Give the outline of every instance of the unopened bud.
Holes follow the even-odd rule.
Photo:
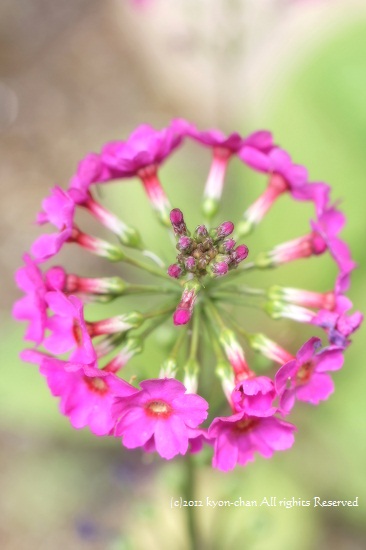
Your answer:
[[[232,261],[236,266],[245,259],[247,258],[249,251],[247,246],[245,245],[239,245],[233,252],[231,257]]]
[[[178,241],[177,246],[176,248],[181,251],[185,251],[186,252],[191,248],[192,244],[192,239],[186,236],[181,236]]]
[[[196,260],[193,256],[189,256],[189,257],[185,259],[185,268],[189,271],[194,271],[194,270],[196,267]]]
[[[169,266],[167,272],[170,277],[177,279],[182,275],[183,271],[183,269],[177,264],[173,264]]]
[[[221,239],[227,237],[233,232],[234,228],[234,224],[230,221],[226,221],[219,225],[217,229],[217,238]]]
[[[170,215],[170,219],[175,235],[178,236],[186,235],[188,234],[186,226],[184,221],[184,217],[182,212],[181,210],[176,208],[176,209],[171,210]]]
[[[194,235],[197,242],[203,242],[209,235],[208,231],[205,225],[201,225],[196,228]]]
[[[228,262],[224,261],[220,261],[222,262],[218,262],[214,263],[210,266],[211,272],[213,276],[223,276],[227,274],[229,270]]]
[[[191,317],[192,313],[189,309],[185,309],[179,308],[174,312],[173,319],[174,325],[178,326],[179,325],[184,325],[188,323]]]
[[[236,243],[234,239],[230,238],[225,240],[220,244],[219,249],[219,251],[222,253],[227,253],[231,252],[234,248]]]
[[[210,231],[210,235],[214,241],[219,241],[226,238],[227,237],[232,233],[234,229],[234,225],[233,223],[229,221],[225,221],[216,228],[215,228]]]

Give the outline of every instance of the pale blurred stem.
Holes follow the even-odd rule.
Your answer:
[[[164,262],[157,254],[150,250],[146,249],[141,249],[141,251],[142,255],[149,258],[157,264],[160,268],[165,269],[166,267]]]
[[[170,353],[169,356],[170,359],[176,360],[177,358],[183,343],[186,341],[187,335],[187,329],[186,329],[181,330],[179,335],[176,340]]]
[[[210,314],[210,315],[211,326],[215,325],[215,331],[217,335],[217,327],[219,327],[219,332],[226,329],[226,326],[223,321],[212,299],[207,299],[206,303],[207,309]]]
[[[263,267],[258,267],[254,262],[250,262],[243,265],[238,268],[231,271],[222,277],[217,277],[208,285],[211,287],[217,287],[220,285],[232,282],[232,280],[241,275],[247,271],[254,269],[263,269]]]
[[[180,297],[180,288],[166,287],[162,286],[148,285],[130,284],[127,289],[127,292],[121,292],[121,295],[136,294],[150,294],[157,293],[155,294],[176,293]]]
[[[193,459],[189,452],[188,452],[185,457],[184,463],[185,469],[184,500],[189,501],[194,501],[196,496],[196,478],[197,474],[195,464]],[[186,511],[187,525],[189,545],[189,550],[202,550],[199,539],[196,510],[194,506],[187,506]]]
[[[231,303],[237,306],[251,307],[252,308],[263,309],[258,303],[254,303],[250,302],[247,298],[243,298],[242,296],[235,295],[231,293],[227,293],[223,291],[215,293],[212,297],[212,302],[222,302]]]
[[[136,336],[140,337],[140,338],[144,339],[150,335],[157,328],[166,321],[174,310],[175,309],[175,305],[170,307],[168,307],[164,310],[162,310],[156,314],[154,318],[150,313],[144,314],[150,318],[152,317],[152,321],[148,327],[143,331]]]
[[[189,359],[196,359],[198,350],[199,338],[199,328],[200,324],[201,310],[199,306],[197,306],[194,312],[193,318],[192,335],[191,334],[190,350]]]
[[[221,363],[227,363],[227,360],[217,339],[217,333],[211,318],[204,312],[205,327],[209,338],[212,345],[217,364],[218,365]],[[209,393],[207,398],[208,402],[212,404],[210,408],[210,413],[212,417],[220,416],[219,412],[221,408],[224,401],[223,396],[221,389],[218,395],[217,390],[214,386]]]
[[[174,305],[170,303],[168,306],[163,308],[159,310],[155,310],[150,312],[143,313],[144,319],[150,319],[156,317],[162,316],[163,315],[167,315],[173,312],[176,306],[176,304],[174,301]]]
[[[158,269],[146,263],[131,257],[125,256],[122,261],[129,264],[149,272],[150,273],[154,275],[165,279],[174,284],[174,280],[166,273],[161,269]]]
[[[230,294],[239,295],[260,296],[266,296],[267,292],[263,289],[255,288],[244,286],[240,285],[242,286],[238,286],[226,287],[220,291],[218,292],[224,292]]]
[[[250,338],[251,334],[246,331],[231,317],[233,316],[228,315],[228,313],[223,310],[222,309],[222,313],[224,316],[229,325],[240,334],[248,341],[250,341]]]

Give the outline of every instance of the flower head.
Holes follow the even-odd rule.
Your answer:
[[[245,137],[235,132],[227,135],[217,130],[201,131],[185,120],[179,119],[160,131],[143,124],[125,140],[107,143],[101,153],[89,153],[79,164],[66,192],[57,185],[43,202],[38,224],[51,224],[57,229],[36,239],[31,249],[33,257],[24,255],[25,264],[16,274],[16,282],[25,295],[14,304],[13,314],[18,320],[27,321],[26,339],[33,341],[37,349],[23,351],[22,358],[38,365],[53,395],[59,398],[61,411],[76,429],[87,425],[94,434],[120,437],[124,446],[154,452],[167,459],[189,452],[199,452],[205,442],[214,447],[213,466],[225,471],[252,461],[256,453],[268,459],[276,451],[291,448],[296,427],[280,418],[290,413],[299,400],[316,405],[329,397],[335,387],[330,373],[341,368],[346,348],[363,318],[360,312],[349,313],[353,304],[345,294],[350,284],[350,274],[356,265],[345,242],[339,237],[346,221],[342,212],[331,202],[329,186],[322,182],[309,183],[306,168],[293,162],[290,155],[274,142],[270,132],[260,131]],[[196,198],[187,195],[190,210],[184,215],[181,203],[171,206],[159,174],[160,167],[188,137],[213,153],[200,208],[204,216],[195,218]],[[169,240],[148,226],[148,241],[156,240],[157,248],[149,251],[139,231],[119,218],[117,202],[111,212],[96,197],[93,186],[138,177],[152,208],[168,233]],[[289,225],[288,240],[263,253],[254,238],[250,248],[241,239],[264,221],[270,209],[282,207],[284,194],[289,209],[292,201],[309,202],[315,207],[307,230],[299,236]],[[265,189],[245,210],[239,224],[229,216],[212,220],[219,211],[229,162],[237,155],[246,166],[264,175]],[[279,286],[272,271],[290,262],[305,261],[323,255],[332,257],[337,272],[334,280],[326,283],[327,292],[318,287],[318,277],[308,283],[311,289]],[[297,351],[291,343],[299,339],[278,331],[278,343],[261,331],[250,332],[253,316],[246,309],[254,306],[270,316],[272,322],[285,317],[299,333],[306,323],[311,330],[323,331],[324,338],[312,337]],[[59,264],[42,270],[41,263],[56,256],[67,242],[97,256],[101,271],[109,276],[72,273]],[[81,208],[114,240],[92,236],[74,223]],[[156,362],[146,340],[162,325],[159,354],[167,347],[167,356]],[[244,284],[247,271],[264,274],[256,278],[260,286],[267,276],[266,288]],[[104,303],[117,301],[119,311],[113,317],[100,315]],[[130,266],[125,279],[112,273],[115,262]],[[219,380],[223,393],[210,391],[215,375]],[[88,302],[98,302],[97,316],[90,317]],[[264,356],[259,364],[251,351]],[[214,417],[213,411],[223,410],[223,416]],[[137,308],[133,306],[135,294],[139,299]],[[209,404],[212,414],[206,426]],[[107,269],[103,263],[107,260],[113,264]],[[120,181],[122,195],[127,187]],[[138,269],[147,279],[134,274]],[[188,219],[198,225],[189,228]]]

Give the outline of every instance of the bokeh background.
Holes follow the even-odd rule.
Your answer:
[[[213,127],[244,133],[263,128],[272,130],[278,143],[290,151],[295,161],[309,167],[311,180],[329,182],[349,221],[342,235],[350,244],[359,268],[353,275],[350,296],[358,310],[366,311],[365,263],[366,107],[366,3],[362,0],[174,0],[66,0],[58,3],[41,0],[3,0],[0,5],[0,105],[1,179],[0,224],[1,246],[0,547],[7,550],[163,549],[187,549],[184,510],[170,508],[170,498],[183,494],[181,460],[168,463],[122,450],[118,441],[97,438],[85,431],[74,431],[58,409],[36,369],[19,361],[24,328],[11,320],[11,305],[20,295],[12,280],[22,256],[39,233],[33,222],[41,201],[53,184],[66,185],[78,162],[88,151],[99,151],[106,141],[124,138],[141,122],[163,127],[174,117],[186,117],[203,129]],[[258,457],[255,463],[227,474],[214,471],[200,458],[197,498],[259,500],[267,497],[309,499],[316,495],[326,500],[359,498],[359,508],[281,508],[195,509],[203,538],[202,548],[301,549],[361,550],[366,547],[366,482],[365,469],[366,453],[364,329],[360,329],[347,351],[344,369],[335,375],[336,391],[330,400],[316,408],[301,406],[291,418],[299,427],[294,448],[267,461]],[[190,145],[162,170],[162,178],[175,205],[188,209],[188,222],[201,223],[195,208],[209,165],[209,152]],[[258,232],[257,245],[265,249],[278,241],[300,235],[311,211],[277,208]],[[160,234],[150,227],[151,217],[141,189],[128,183],[121,197],[116,186],[104,199],[119,205],[121,215],[137,223],[152,241]],[[291,268],[278,278],[295,286],[326,290],[335,273],[331,262],[309,262]],[[251,175],[234,162],[228,175],[223,218],[237,219],[244,209],[241,201],[251,200]],[[169,333],[160,332],[145,352],[151,361],[159,361],[169,342]],[[96,260],[85,255],[79,265],[71,251],[64,258],[86,275],[95,273]],[[289,339],[295,325],[268,323],[268,333]],[[296,327],[295,343],[302,343],[305,333]]]

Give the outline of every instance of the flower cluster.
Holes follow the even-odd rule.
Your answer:
[[[179,454],[200,451],[204,444],[213,447],[213,466],[225,471],[253,460],[257,453],[268,459],[275,451],[291,448],[296,427],[285,420],[298,400],[315,405],[329,397],[334,388],[331,372],[340,369],[352,334],[362,323],[360,312],[349,313],[353,305],[345,295],[350,283],[350,275],[355,266],[347,246],[339,236],[346,218],[330,200],[330,187],[323,183],[310,183],[306,168],[294,164],[288,153],[275,144],[269,132],[261,131],[244,138],[237,133],[227,136],[216,130],[202,132],[186,121],[178,119],[161,131],[143,124],[125,140],[107,143],[99,154],[89,154],[80,163],[67,188],[54,187],[43,203],[36,222],[53,226],[54,230],[37,238],[16,274],[16,282],[25,295],[14,304],[14,318],[28,322],[25,338],[36,345],[21,352],[24,360],[38,365],[53,395],[59,398],[61,411],[75,428],[89,427],[94,434],[121,438],[125,448],[141,448],[169,459]],[[188,229],[180,205],[171,206],[159,177],[160,165],[186,141],[191,140],[212,151],[212,160],[203,194],[201,219],[192,234]],[[154,251],[147,250],[140,232],[120,219],[97,200],[97,188],[115,180],[123,181],[129,177],[139,180],[158,219],[174,242],[178,255],[169,244],[168,253],[175,262],[168,266]],[[268,288],[254,288],[239,282],[250,272],[279,267],[287,263],[329,253],[337,269],[336,279],[326,293],[270,284]],[[281,244],[266,252],[250,251],[243,242],[263,220],[269,211],[285,194],[294,201],[313,203],[313,214],[307,233]],[[240,222],[224,221],[212,227],[212,221],[219,211],[229,163],[234,155],[249,169],[264,175],[266,188],[245,210]],[[66,267],[57,265],[41,269],[44,262],[56,258],[61,249],[70,244],[112,262],[126,264],[144,272],[149,280],[143,285],[119,277],[87,277],[68,272]],[[298,350],[288,350],[262,333],[247,331],[241,324],[236,310],[253,303],[273,320],[284,318],[311,325],[316,333]],[[125,365],[135,356],[143,353],[145,341],[161,324],[172,324],[176,333],[174,345],[161,365],[150,365],[151,378],[142,379],[137,366],[129,378],[123,375]],[[76,224],[76,214],[82,208],[113,235],[111,242],[86,233]],[[121,299],[121,314],[92,321],[88,320],[87,309],[91,301],[108,302]],[[158,306],[142,311],[125,311],[122,297],[152,295]],[[265,355],[274,373],[267,376],[256,374],[255,361],[249,366],[244,347]],[[222,393],[208,403],[207,396],[214,395],[207,369],[214,372],[222,386]],[[207,420],[212,409],[223,415]]]

